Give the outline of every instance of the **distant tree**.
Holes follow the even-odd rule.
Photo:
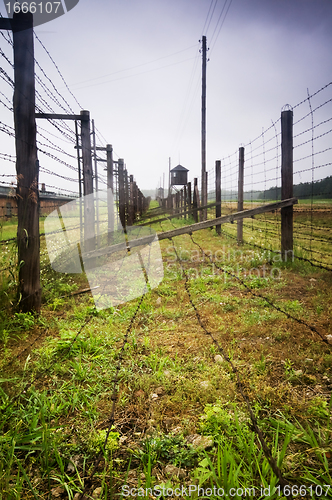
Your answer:
[[[301,183],[293,186],[293,193],[295,197],[300,198],[309,198],[313,195],[315,198],[322,199],[326,198],[328,199],[332,198],[332,176],[329,176],[324,179],[318,181],[312,182]],[[268,200],[281,199],[281,188],[276,186],[263,191],[259,194],[259,198]]]

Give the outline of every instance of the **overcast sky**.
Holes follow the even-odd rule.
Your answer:
[[[216,159],[229,155],[258,135],[280,116],[281,108],[286,104],[294,105],[306,98],[308,90],[314,92],[331,81],[332,0],[211,0],[99,0],[80,0],[79,4],[65,15],[44,25],[38,26],[35,30],[59,67],[69,87],[83,108],[89,110],[105,142],[113,145],[116,158],[124,158],[129,173],[134,174],[139,186],[146,189],[156,188],[163,173],[168,173],[168,158],[171,157],[172,167],[180,163],[190,170],[189,177],[199,176],[201,167],[201,109],[201,56],[199,39],[206,34],[209,48],[207,70],[207,169],[212,168]],[[77,114],[80,109],[65,87],[50,60],[40,45],[35,42],[36,58]],[[75,185],[66,183],[60,178],[52,178],[41,172],[39,181],[74,189]],[[43,165],[59,172],[75,174],[59,164],[48,163],[47,158],[43,158]],[[15,172],[15,164],[2,164],[1,168]],[[2,84],[0,90],[10,97],[10,89]],[[71,153],[76,154],[70,144],[64,143],[60,147],[68,147]],[[10,151],[10,147],[3,146],[2,151]],[[6,16],[5,9],[1,5],[1,13]]]

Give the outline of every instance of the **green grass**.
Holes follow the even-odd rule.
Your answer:
[[[201,328],[186,293],[182,268],[172,261],[172,242],[162,241],[165,278],[159,286],[146,295],[130,333],[119,372],[115,424],[105,448],[105,435],[112,408],[112,384],[124,336],[139,300],[96,313],[91,294],[70,295],[88,285],[83,275],[60,275],[51,270],[46,255],[42,258],[43,303],[40,315],[23,314],[15,309],[17,271],[14,249],[3,255],[3,263],[11,265],[13,278],[5,273],[2,281],[0,323],[1,360],[0,411],[0,499],[44,499],[56,488],[61,488],[64,497],[72,499],[83,487],[83,480],[92,470],[97,453],[101,448],[102,456],[90,494],[97,489],[100,498],[125,497],[122,488],[128,481],[134,487],[153,488],[159,485],[170,488],[191,484],[207,489],[214,487],[239,490],[232,498],[241,498],[241,489],[256,488],[254,498],[284,498],[277,489],[277,481],[252,430],[246,407],[238,391],[234,374],[215,346]],[[331,483],[331,400],[327,397],[331,375],[331,351],[309,330],[269,307],[263,299],[253,297],[241,283],[211,266],[188,235],[174,239],[179,252],[186,256],[182,266],[193,275],[188,284],[191,297],[206,327],[215,337],[235,364],[269,446],[289,485],[320,487]],[[287,312],[314,325],[325,334],[331,334],[332,286],[330,273],[310,267],[308,263],[272,261],[268,252],[245,245],[239,249],[234,240],[216,236],[214,229],[194,233],[193,238],[224,267],[238,275],[252,292],[266,296]],[[193,446],[194,433],[210,440],[207,448]],[[163,231],[183,225],[185,220],[162,223]],[[273,266],[280,270],[280,279],[274,279],[269,273]],[[88,319],[78,338],[74,341],[77,333]],[[196,489],[192,498],[201,498]]]
[[[0,224],[0,239],[3,240],[11,239],[16,237],[17,229],[17,219],[15,218],[11,218],[10,220],[6,221],[2,220]]]

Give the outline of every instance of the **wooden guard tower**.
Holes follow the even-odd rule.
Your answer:
[[[179,165],[170,170],[171,178],[171,187],[178,186],[185,186],[187,183],[187,173],[189,170],[179,164]]]

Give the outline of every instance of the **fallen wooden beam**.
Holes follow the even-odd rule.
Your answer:
[[[274,211],[281,208],[299,203],[297,198],[291,198],[286,200],[265,205],[252,209],[246,210],[223,216],[213,219],[189,225],[168,231],[155,234],[151,234],[146,236],[110,246],[105,247],[100,249],[82,254],[85,263],[85,267],[89,267],[88,260],[97,257],[114,253],[123,250],[129,251],[133,248],[150,244],[154,241],[156,236],[159,241],[172,238],[179,235],[191,233],[200,230],[215,226],[219,224],[230,223],[246,218],[250,218],[258,214],[266,212]]]
[[[174,218],[179,218],[186,215],[191,214],[194,212],[201,211],[202,209],[206,209],[214,207],[220,205],[224,202],[213,202],[203,206],[201,206],[197,208],[192,208],[189,210],[181,212],[164,217],[139,224],[135,224],[135,227],[139,227],[151,225],[151,224],[165,221]],[[162,215],[168,211],[165,211],[157,215]],[[151,215],[152,218],[155,215]]]
[[[227,223],[232,223],[238,220],[246,218],[250,218],[255,215],[266,212],[277,210],[277,209],[293,205],[298,203],[298,198],[291,198],[286,200],[265,205],[252,209],[246,210],[223,216],[213,219],[197,223],[172,230],[161,233],[158,233],[158,239],[160,240],[174,237],[183,234],[187,234],[199,230],[208,228],[217,225]]]

